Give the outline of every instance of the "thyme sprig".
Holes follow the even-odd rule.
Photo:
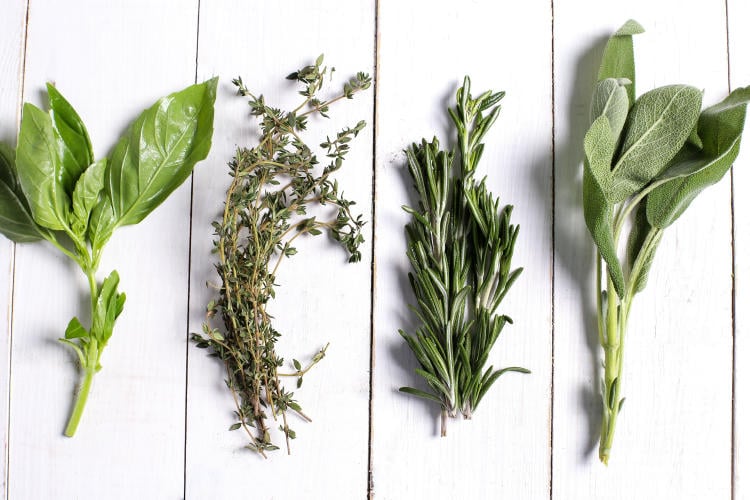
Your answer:
[[[350,263],[361,260],[363,218],[351,212],[355,202],[345,197],[333,175],[340,169],[350,148],[349,143],[366,126],[364,121],[343,129],[320,144],[328,161],[321,173],[316,169],[319,159],[301,137],[312,115],[327,117],[331,104],[368,88],[372,81],[367,74],[359,73],[344,84],[340,94],[326,101],[318,97],[326,77],[334,72],[321,65],[324,59],[321,55],[315,62],[286,77],[302,84],[303,103],[290,112],[267,105],[263,96],[254,96],[239,77],[234,81],[239,95],[249,97],[250,114],[258,119],[261,133],[259,143],[252,148],[240,147],[229,164],[232,181],[227,193],[222,218],[213,223],[216,238],[214,245],[219,260],[216,266],[221,282],[217,299],[208,304],[208,319],[203,326],[203,332],[192,336],[198,347],[211,349],[225,364],[227,385],[235,400],[237,421],[229,430],[244,429],[250,440],[247,447],[266,457],[266,451],[279,449],[272,443],[268,417],[280,422],[279,429],[285,436],[287,451],[296,434],[289,424],[286,413],[290,410],[310,422],[292,393],[281,384],[281,376],[296,376],[298,389],[306,372],[325,357],[327,345],[316,354],[305,368],[295,358],[291,373],[280,373],[285,360],[277,354],[275,345],[281,334],[273,327],[266,305],[275,297],[276,275],[282,260],[297,253],[293,242],[302,235],[317,235],[326,232],[348,251]],[[308,208],[316,205],[334,207],[335,213],[330,217],[308,216]],[[221,329],[212,325],[217,315],[221,320]]]
[[[406,152],[409,171],[419,198],[417,208],[403,207],[413,218],[407,226],[407,254],[413,270],[408,276],[418,305],[411,308],[421,322],[413,335],[399,330],[421,365],[415,372],[426,380],[432,392],[402,386],[401,391],[436,402],[441,406],[441,435],[445,437],[447,417],[455,418],[459,412],[468,420],[492,384],[503,374],[510,371],[529,373],[525,368],[509,367],[498,370],[484,367],[490,352],[506,323],[513,323],[509,316],[495,314],[502,300],[523,269],[510,270],[511,261],[519,227],[510,223],[512,205],[501,209],[499,200],[487,189],[485,181],[477,182],[474,175],[484,149],[483,138],[498,116],[504,92],[494,93],[488,91],[475,98],[470,95],[470,81],[467,76],[456,94],[457,106],[448,112],[457,130],[459,151],[458,172],[454,172],[454,152],[441,150],[437,139],[412,145]]]

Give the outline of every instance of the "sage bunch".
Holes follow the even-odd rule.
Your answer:
[[[604,352],[604,375],[601,388],[603,405],[599,458],[605,465],[609,461],[618,416],[625,402],[622,393],[623,355],[628,321],[633,299],[646,286],[648,274],[664,231],[677,220],[704,189],[722,179],[738,155],[750,91],[750,87],[737,89],[722,101],[702,111],[702,91],[687,85],[669,85],[650,90],[636,99],[634,58],[632,36],[644,31],[637,22],[629,20],[610,38],[605,48],[591,105],[591,125],[584,138],[583,208],[586,224],[597,247],[596,267],[597,317],[599,340]],[[625,252],[619,252],[621,242],[626,242]]]
[[[328,117],[330,106],[336,101],[353,98],[355,94],[369,88],[371,80],[367,74],[359,73],[344,83],[340,94],[327,100],[319,97],[325,78],[334,71],[324,67],[322,55],[315,62],[286,77],[301,85],[302,103],[290,112],[269,106],[263,96],[254,96],[239,77],[234,81],[240,95],[249,98],[250,113],[260,124],[260,140],[255,146],[238,148],[228,168],[232,181],[227,191],[222,216],[212,224],[215,231],[214,250],[218,257],[216,268],[221,280],[217,298],[208,304],[208,318],[201,333],[191,335],[198,348],[209,348],[222,362],[226,370],[226,384],[234,399],[236,421],[229,430],[243,429],[250,440],[245,447],[267,457],[266,452],[279,448],[273,442],[269,418],[276,421],[290,453],[290,440],[297,437],[286,415],[291,410],[304,420],[311,421],[281,381],[285,377],[295,378],[297,389],[302,385],[304,375],[325,356],[327,345],[315,354],[306,366],[294,359],[288,372],[283,372],[284,359],[276,352],[276,343],[282,334],[274,328],[267,306],[276,295],[277,272],[282,261],[296,254],[295,239],[307,235],[314,236],[326,233],[347,251],[350,263],[361,260],[359,247],[364,241],[362,216],[352,213],[355,202],[345,197],[334,177],[350,149],[350,143],[365,127],[364,121],[343,129],[326,139],[320,146],[326,156],[326,165],[320,170],[318,157],[302,138],[312,117]],[[317,207],[331,211],[330,216],[309,216],[308,210]]]
[[[469,420],[493,383],[503,374],[511,371],[530,373],[525,368],[509,367],[502,369],[484,368],[490,352],[510,317],[496,313],[502,300],[521,273],[521,269],[511,270],[511,262],[520,227],[511,223],[512,206],[501,207],[499,200],[487,189],[485,180],[477,181],[473,179],[484,150],[483,138],[497,118],[500,110],[499,102],[505,93],[488,91],[475,98],[470,94],[470,80],[467,76],[456,94],[456,107],[448,112],[457,131],[458,165],[454,164],[455,151],[441,149],[437,139],[413,144],[406,150],[408,169],[419,199],[415,207],[403,207],[413,218],[406,228],[408,257],[412,268],[409,279],[417,304],[411,308],[421,324],[413,334],[399,330],[420,364],[416,371],[428,384],[429,392],[411,387],[401,387],[401,391],[435,402],[441,406],[441,436],[447,435],[447,417],[455,418],[459,413]]]
[[[86,276],[90,290],[90,327],[86,328],[76,316],[70,321],[60,341],[72,348],[78,359],[83,378],[64,435],[73,436],[79,424],[95,375],[101,368],[101,356],[113,332],[115,321],[123,311],[126,295],[118,291],[119,275],[114,270],[99,284],[97,272],[104,247],[117,228],[139,223],[189,177],[195,164],[206,157],[211,146],[217,78],[161,98],[140,115],[120,139],[109,157],[96,160],[86,127],[77,112],[53,85],[47,84],[49,112],[45,112],[29,103],[24,104],[16,151],[4,145],[0,148],[0,232],[17,243],[46,240],[78,265]]]

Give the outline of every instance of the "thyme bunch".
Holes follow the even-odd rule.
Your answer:
[[[403,207],[413,218],[407,226],[407,254],[413,270],[408,276],[418,304],[411,308],[422,323],[413,334],[399,330],[421,365],[415,372],[426,380],[432,392],[402,386],[401,391],[436,402],[441,406],[441,435],[445,437],[447,417],[455,418],[459,412],[468,420],[488,390],[499,377],[509,371],[529,373],[525,368],[512,367],[496,370],[492,367],[484,368],[490,352],[505,325],[513,322],[509,316],[496,314],[500,303],[523,269],[511,270],[511,261],[519,227],[510,223],[512,206],[500,207],[499,199],[488,190],[484,179],[478,182],[473,178],[484,149],[483,138],[498,116],[504,92],[493,93],[488,91],[473,99],[470,92],[469,77],[457,91],[455,109],[449,109],[449,114],[456,128],[459,148],[458,169],[454,165],[454,151],[441,150],[437,139],[412,145],[406,152],[409,171],[419,198],[417,207]]]
[[[364,121],[343,129],[319,145],[325,152],[327,163],[320,173],[317,168],[319,159],[301,136],[313,115],[327,117],[331,104],[368,88],[372,80],[366,73],[359,73],[344,84],[340,94],[326,101],[318,96],[326,77],[335,71],[322,66],[321,55],[315,63],[291,74],[286,78],[301,83],[303,102],[292,111],[284,111],[267,105],[263,96],[254,96],[239,77],[234,81],[239,95],[249,98],[250,114],[258,120],[261,134],[257,146],[239,148],[229,165],[232,182],[227,192],[222,218],[213,223],[216,238],[214,244],[218,259],[216,266],[221,282],[217,299],[209,303],[202,333],[191,336],[199,348],[210,348],[226,367],[226,383],[234,398],[237,421],[229,430],[244,429],[249,438],[248,448],[266,457],[266,451],[279,449],[271,440],[269,414],[285,437],[288,452],[295,435],[286,415],[290,410],[310,422],[292,393],[281,382],[281,377],[295,377],[297,389],[301,386],[304,374],[325,356],[327,346],[320,350],[305,367],[295,359],[290,373],[280,372],[285,360],[276,353],[276,343],[281,334],[273,326],[266,306],[275,296],[276,277],[281,261],[296,254],[295,240],[303,235],[317,235],[326,232],[347,250],[350,263],[361,260],[359,246],[365,241],[362,234],[363,218],[351,212],[355,202],[345,197],[333,175],[341,168],[350,147],[349,143],[366,126]],[[308,208],[314,206],[335,207],[331,217],[308,216]],[[213,326],[217,316],[222,328]]]

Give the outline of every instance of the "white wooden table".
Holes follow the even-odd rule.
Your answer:
[[[750,144],[736,162],[733,174],[701,196],[664,238],[647,289],[637,299],[630,325],[623,392],[627,398],[609,468],[594,456],[599,414],[598,380],[600,357],[593,321],[593,249],[582,219],[580,187],[582,147],[591,90],[605,38],[630,17],[648,29],[635,39],[640,92],[666,83],[689,83],[705,89],[705,102],[716,102],[732,88],[750,83],[750,4],[743,0],[586,0],[470,1],[310,0],[293,2],[112,0],[108,1],[3,0],[0,18],[0,140],[14,142],[22,101],[42,104],[44,81],[54,81],[87,122],[98,157],[102,156],[136,114],[161,95],[212,76],[220,77],[213,151],[188,182],[142,224],[121,230],[108,246],[101,270],[118,269],[129,300],[102,362],[79,432],[72,440],[61,436],[77,379],[74,356],[56,341],[70,318],[86,309],[86,286],[78,272],[46,244],[16,245],[0,238],[0,470],[3,495],[10,499],[347,499],[371,496],[377,499],[750,499],[750,325],[748,276],[750,272]],[[315,422],[298,424],[291,457],[279,451],[265,461],[243,449],[243,435],[230,432],[233,404],[223,385],[221,365],[187,342],[188,332],[199,330],[213,275],[210,222],[220,210],[228,180],[225,166],[236,145],[253,141],[246,105],[233,95],[230,79],[238,74],[271,101],[289,102],[290,87],[282,77],[323,52],[342,78],[360,69],[376,76],[375,89],[332,110],[335,119],[313,126],[323,134],[361,118],[369,122],[339,180],[370,221],[362,264],[347,265],[343,252],[324,239],[306,241],[278,277],[282,286],[273,308],[287,358],[309,355],[330,340],[328,357],[308,375],[298,397]],[[500,119],[488,138],[483,173],[504,202],[515,204],[514,219],[522,226],[515,261],[526,269],[503,306],[516,323],[506,329],[491,358],[496,364],[528,366],[534,375],[504,377],[482,403],[472,422],[451,422],[448,438],[439,438],[437,408],[397,392],[398,386],[417,384],[415,362],[396,330],[415,323],[410,314],[401,206],[411,198],[401,151],[412,141],[435,134],[448,143],[446,109],[464,73],[472,76],[475,90],[507,90]]]

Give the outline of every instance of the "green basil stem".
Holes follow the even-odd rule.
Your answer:
[[[96,370],[93,368],[87,367],[84,372],[84,377],[79,389],[72,412],[64,433],[68,437],[73,437],[77,429],[84,410]]]
[[[83,372],[83,379],[80,385],[72,411],[65,430],[64,435],[68,437],[73,437],[76,431],[83,413],[93,381],[93,378],[99,367],[99,361],[104,345],[100,346],[96,339],[92,338],[85,348],[85,356],[80,357],[81,365]],[[90,290],[91,304],[91,313],[92,323],[96,310],[97,298],[100,294],[96,280],[96,270],[97,264],[87,265],[81,265],[82,269],[86,274]],[[84,261],[92,261],[85,249]],[[76,261],[80,263],[77,258]]]

